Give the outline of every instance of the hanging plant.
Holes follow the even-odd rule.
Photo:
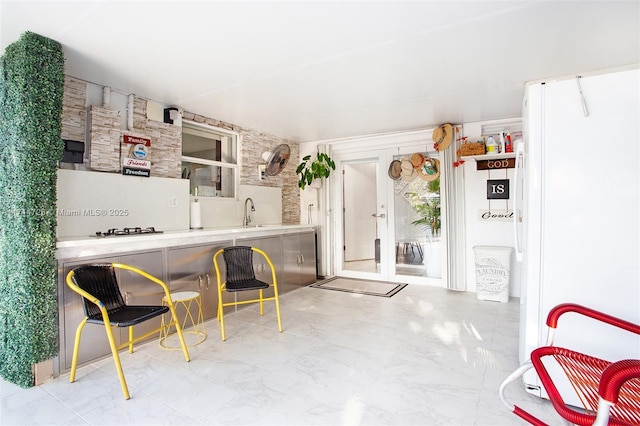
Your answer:
[[[311,161],[312,156],[310,155],[303,157],[302,162],[297,166],[296,173],[298,176],[298,186],[302,189],[311,184],[314,180],[326,178],[330,176],[331,170],[335,170],[335,163],[326,153],[317,153],[315,160]]]

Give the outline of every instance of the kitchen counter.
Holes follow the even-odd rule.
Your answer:
[[[312,231],[316,228],[311,225],[280,225],[255,225],[230,227],[208,228],[196,230],[188,230],[166,231],[162,233],[124,236],[98,237],[94,236],[78,237],[67,237],[59,238],[56,247],[56,259],[70,259],[108,255],[118,253],[206,243],[234,239],[265,237],[276,235],[282,235]]]

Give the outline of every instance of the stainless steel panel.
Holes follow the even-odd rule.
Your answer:
[[[167,250],[168,272],[168,279],[171,292],[190,291],[199,291],[202,297],[203,316],[205,320],[216,317],[218,299],[217,294],[217,286],[215,270],[213,264],[213,254],[221,248],[232,245],[231,241],[195,246],[175,248]],[[195,316],[197,312],[197,308],[194,303],[191,314]]]
[[[78,326],[85,316],[81,296],[70,289],[66,284],[65,279],[68,272],[74,268],[87,263],[106,263],[117,262],[117,257],[97,259],[90,261],[64,263],[60,269],[59,279],[61,292],[59,301],[60,305],[59,310],[63,326],[60,331],[60,371],[68,371],[71,365],[75,335]],[[103,357],[111,353],[103,325],[87,324],[83,330],[79,351],[78,363],[80,364]],[[116,344],[120,343],[120,333],[114,333]]]
[[[283,236],[284,272],[284,282],[287,291],[314,282],[316,277],[316,271],[315,232],[307,232],[309,233],[292,234]]]
[[[80,296],[69,288],[65,282],[66,275],[72,268],[91,263],[111,263],[115,262],[128,264],[139,268],[161,279],[164,279],[163,257],[161,249],[154,252],[136,253],[119,256],[96,258],[88,258],[81,261],[63,261],[59,271],[59,283],[60,295],[59,308],[61,320],[60,339],[60,371],[68,371],[71,366],[76,329],[85,316]],[[159,286],[132,272],[117,270],[117,276],[123,296],[127,299],[127,303],[135,305],[161,305],[162,290]],[[107,356],[111,353],[103,325],[87,324],[83,329],[79,351],[78,360],[79,365]],[[138,336],[160,325],[160,319],[157,318],[135,327],[135,335]],[[128,329],[113,330],[116,344],[126,341],[128,337]]]
[[[301,260],[300,266],[299,285],[305,285],[315,282],[316,278],[316,255],[315,232],[311,232],[309,233],[303,233],[299,234],[300,247],[299,245]]]
[[[126,303],[130,305],[162,305],[162,299],[165,294],[162,287],[131,271],[117,269],[116,271],[121,291]],[[152,252],[124,255],[119,257],[119,262],[136,267],[162,280],[164,277],[164,270],[162,250]],[[134,336],[140,336],[161,326],[161,317],[153,318],[134,327]],[[128,338],[128,328],[120,328],[121,340],[125,342]],[[155,337],[150,337],[148,340]]]
[[[282,246],[282,240],[281,236],[273,236],[273,237],[238,239],[236,241],[236,246],[249,246],[258,248],[264,251],[269,257],[274,266],[279,287],[279,291],[282,292],[283,267]],[[271,272],[266,262],[261,255],[254,253],[254,269],[256,278],[265,282],[271,283]],[[239,300],[247,300],[259,298],[258,290],[255,291],[245,291],[234,294],[227,293],[223,295],[224,299],[231,301],[236,295]],[[273,287],[264,291],[264,297],[269,297],[273,296]]]

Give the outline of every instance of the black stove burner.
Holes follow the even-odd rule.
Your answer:
[[[142,228],[140,227],[135,227],[133,228],[126,228],[120,229],[112,228],[104,232],[96,232],[96,236],[100,237],[117,236],[139,235],[152,234],[162,233],[164,231],[158,231],[153,227]]]

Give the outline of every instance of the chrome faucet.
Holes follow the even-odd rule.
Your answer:
[[[250,215],[249,214],[247,210],[247,203],[250,202],[251,204],[251,211],[254,212],[255,208],[253,200],[249,197],[245,199],[244,206],[244,211],[243,226],[248,226],[251,221]]]

